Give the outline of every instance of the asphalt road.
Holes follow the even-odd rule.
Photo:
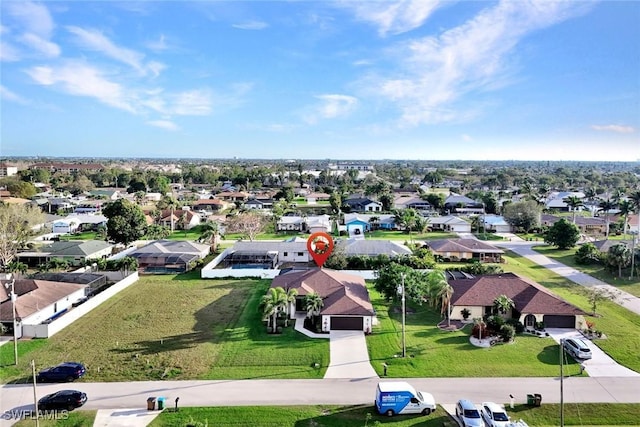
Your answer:
[[[351,405],[356,404],[373,404],[377,379],[324,379],[320,380],[240,380],[218,381],[177,381],[55,384],[38,385],[36,394],[40,397],[57,390],[72,388],[86,392],[89,397],[85,409],[146,408],[146,399],[151,396],[166,398],[168,407],[173,407],[175,398],[179,397],[179,406],[311,405],[318,404]],[[560,399],[560,378],[418,378],[408,380],[416,389],[431,392],[439,404],[454,403],[461,398],[467,398],[478,402],[482,401],[509,402],[509,394],[513,395],[516,403],[526,403],[527,394],[542,394],[542,403],[558,403]],[[603,378],[581,377],[568,377],[563,380],[565,402],[640,403],[640,377],[609,377]],[[5,385],[0,391],[0,411],[7,416],[13,411],[33,409],[33,390],[31,385]],[[12,424],[4,418],[0,423],[4,427]]]

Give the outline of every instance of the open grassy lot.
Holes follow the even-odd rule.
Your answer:
[[[298,426],[355,427],[379,425],[398,427],[420,426],[431,427],[452,427],[457,425],[441,407],[429,416],[408,415],[389,418],[377,414],[372,404],[351,406],[242,407],[182,408],[177,413],[165,411],[152,422],[151,427],[182,426],[189,424],[204,426],[235,426],[239,425],[264,426]],[[564,404],[564,420],[566,426],[611,426],[618,425],[637,426],[640,418],[640,404]],[[531,426],[558,426],[560,409],[558,404],[544,405],[534,408],[522,405],[517,405],[508,411],[514,419],[523,419]]]
[[[617,270],[614,274],[602,265],[580,265],[575,262],[575,255],[576,249],[560,250],[550,246],[537,246],[533,249],[552,259],[590,275],[609,284],[640,298],[640,280],[636,277],[629,281],[629,269],[623,271],[623,277],[617,278]]]
[[[640,358],[638,358],[638,350],[640,346],[640,316],[626,309],[611,301],[605,301],[598,304],[596,316],[587,318],[595,323],[595,328],[602,331],[608,338],[596,340],[593,342],[621,364],[635,371],[640,371]],[[584,293],[584,288],[525,258],[511,252],[507,252],[506,257],[507,263],[502,265],[505,271],[511,271],[524,277],[528,277],[545,286],[564,299],[590,313],[591,308]]]
[[[17,368],[7,365],[13,363],[11,345],[0,346],[4,366],[0,367],[0,374],[4,381],[24,380],[30,371],[28,365],[33,358],[39,367],[49,366],[65,360],[83,361],[89,370],[82,381],[107,381],[171,379],[256,378],[266,377],[289,378],[321,378],[329,360],[329,340],[311,340],[297,333],[290,326],[282,335],[268,335],[262,324],[257,308],[261,298],[270,282],[254,280],[214,281],[199,280],[196,272],[186,275],[146,276],[134,285],[114,297],[50,339],[19,342],[22,356]],[[311,367],[316,361],[323,368],[319,369]]]

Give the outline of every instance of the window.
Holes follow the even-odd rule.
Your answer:
[[[286,257],[288,256],[288,252],[283,252],[283,256]]]
[[[302,257],[304,254],[303,252],[298,252],[297,255],[298,256]]]

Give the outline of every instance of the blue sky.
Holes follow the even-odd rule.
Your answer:
[[[6,0],[0,3],[0,101],[0,156],[37,156],[374,159],[553,160],[640,160],[640,1],[362,1],[91,1],[43,1]]]

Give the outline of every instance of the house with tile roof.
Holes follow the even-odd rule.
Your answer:
[[[346,256],[362,256],[375,257],[379,255],[386,255],[392,258],[404,255],[411,255],[412,251],[406,246],[394,241],[376,240],[370,239],[366,240],[356,239],[344,239],[336,242],[336,247],[343,249]]]
[[[543,322],[546,328],[571,328],[582,329],[586,323],[584,317],[587,313],[557,296],[548,289],[539,284],[512,273],[505,273],[497,275],[487,275],[470,278],[460,278],[447,281],[454,290],[451,301],[451,320],[463,320],[462,310],[466,309],[470,311],[470,318],[481,318],[488,315],[494,314],[494,300],[503,294],[509,297],[515,304],[514,308],[506,316],[520,320],[526,328],[534,328],[537,322]]]
[[[442,258],[447,261],[472,261],[498,263],[504,262],[502,257],[504,251],[496,247],[476,239],[467,239],[462,238],[458,239],[446,239],[425,241],[425,245],[432,251],[434,255]]]
[[[451,215],[446,216],[428,217],[428,228],[433,231],[459,232],[466,233],[471,233],[471,224],[465,220],[459,217]]]
[[[320,312],[322,329],[323,333],[333,330],[357,330],[370,333],[374,322],[375,312],[371,303],[364,279],[358,276],[324,268],[315,268],[309,270],[288,272],[275,277],[271,284],[271,288],[280,287],[286,290],[296,289],[298,294],[290,312],[292,320],[296,313],[306,313],[304,306],[304,298],[311,293],[316,292],[323,298],[323,306]]]
[[[208,245],[188,241],[166,240],[157,240],[137,249],[127,256],[135,258],[138,262],[138,268],[141,273],[181,273],[190,270],[197,261],[205,258],[210,252],[211,247]]]

